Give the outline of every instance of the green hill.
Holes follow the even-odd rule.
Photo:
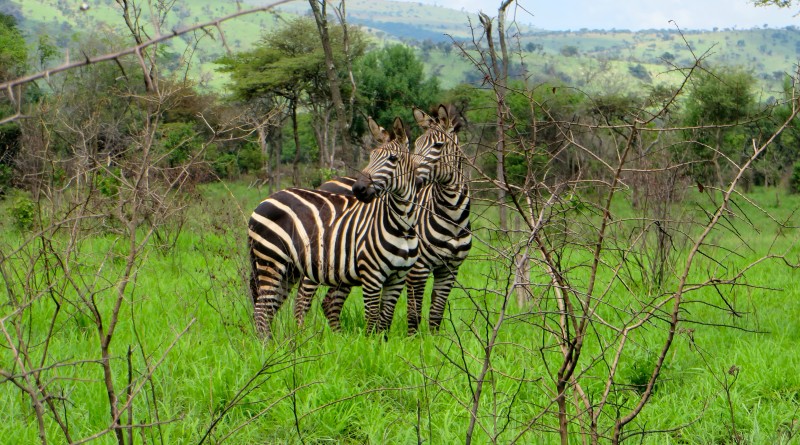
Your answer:
[[[554,78],[592,92],[621,92],[641,89],[649,85],[678,82],[681,77],[676,68],[692,66],[695,56],[704,56],[706,64],[740,66],[751,71],[760,80],[764,99],[780,94],[785,73],[794,71],[800,49],[800,32],[798,28],[700,31],[648,30],[637,32],[621,30],[589,30],[554,32],[523,27],[510,32],[515,76],[537,81]],[[395,42],[404,42],[416,48],[430,75],[438,77],[443,87],[448,88],[462,82],[479,83],[483,77],[451,43],[456,40],[471,48],[472,29],[478,22],[476,14],[417,3],[380,0],[352,0],[347,3],[348,22],[363,27],[377,45]],[[75,42],[108,37],[110,29],[126,36],[124,23],[115,0],[92,0],[88,11],[82,12],[76,3],[59,0],[12,0],[0,8],[15,15],[33,45],[41,34],[48,34],[59,47],[76,46]],[[197,43],[189,73],[209,88],[221,89],[227,79],[216,71],[212,62],[226,51],[214,33],[183,36],[172,40],[165,52],[176,59],[187,56]],[[306,2],[293,2],[281,7],[278,12],[251,14],[224,25],[226,38],[233,51],[249,49],[267,31],[273,29],[289,17],[309,13]],[[197,0],[190,2],[177,2],[167,16],[162,32],[214,19],[236,11],[236,2]],[[264,4],[258,0],[247,0],[242,7]],[[152,36],[154,27],[147,18],[144,26]]]

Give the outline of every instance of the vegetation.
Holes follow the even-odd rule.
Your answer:
[[[365,443],[795,443],[800,435],[800,379],[794,371],[800,358],[798,308],[798,219],[800,164],[797,79],[782,72],[767,79],[746,60],[725,59],[728,46],[748,55],[756,39],[794,42],[794,29],[706,33],[585,31],[554,35],[505,28],[504,16],[484,17],[450,47],[434,41],[375,44],[377,32],[329,19],[328,41],[334,56],[334,83],[319,48],[320,22],[288,15],[277,21],[243,13],[241,22],[215,22],[235,6],[202,1],[183,4],[99,1],[90,16],[62,3],[42,1],[17,5],[28,30],[45,23],[108,21],[105,35],[39,36],[29,51],[12,15],[0,15],[2,73],[0,95],[0,231],[0,404],[9,417],[0,427],[0,437],[10,443]],[[291,183],[285,176],[292,163],[292,183],[313,185],[360,167],[363,114],[384,120],[439,101],[456,105],[464,125],[459,138],[471,182],[475,246],[461,272],[440,333],[407,337],[402,299],[387,342],[364,334],[363,304],[357,290],[344,308],[342,333],[330,332],[316,300],[304,327],[297,327],[289,310],[278,312],[273,342],[259,343],[253,329],[246,233],[249,212],[268,194]],[[25,82],[16,77],[59,64],[65,49],[88,58],[83,66]],[[711,34],[727,39],[716,58],[682,48],[710,44]],[[333,92],[341,94],[349,118],[343,132],[334,115]],[[201,75],[211,64],[231,76],[210,88]],[[205,33],[169,32],[171,26],[198,22],[208,17]],[[368,2],[355,17],[380,23],[379,2]],[[135,42],[143,43],[138,56],[120,53]],[[168,36],[173,43],[145,44],[154,35]],[[464,70],[438,75],[455,59]],[[781,57],[759,48],[765,65]],[[90,58],[110,53],[108,63]]]

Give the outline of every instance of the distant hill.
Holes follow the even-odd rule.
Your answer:
[[[738,65],[752,71],[760,80],[764,98],[779,96],[786,72],[794,72],[800,51],[800,32],[797,28],[700,31],[650,30],[635,32],[623,30],[590,30],[551,32],[524,27],[514,30],[511,40],[515,75],[536,81],[554,78],[589,91],[625,92],[663,83],[676,83],[681,77],[673,68],[691,66],[695,56],[706,55],[706,63],[713,65]],[[471,26],[479,24],[475,14],[419,3],[378,0],[351,0],[346,3],[349,23],[363,26],[377,45],[395,42],[404,42],[416,48],[430,75],[437,77],[445,89],[463,82],[478,83],[483,77],[452,46],[453,39],[468,43],[472,40]],[[115,0],[89,0],[90,11],[80,12],[78,2],[59,0],[6,0],[0,9],[16,15],[32,44],[45,32],[60,46],[65,47],[83,36],[106,37],[108,29],[125,30]],[[234,51],[249,49],[263,34],[293,16],[308,14],[308,3],[299,1],[282,6],[278,12],[248,15],[224,26],[227,39]],[[225,77],[215,72],[213,61],[224,53],[224,47],[209,36],[203,34],[173,39],[170,49],[176,57],[184,54],[196,39],[200,40],[191,72],[210,88],[217,89],[224,87]],[[236,10],[236,3],[212,0],[177,1],[164,29],[168,31],[232,13]],[[262,0],[245,0],[243,7],[265,4]]]

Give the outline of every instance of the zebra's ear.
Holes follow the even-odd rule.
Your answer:
[[[449,132],[458,132],[462,126],[458,116],[458,111],[452,105],[448,106],[440,104],[437,110],[438,117],[438,121],[442,128]]]
[[[434,119],[430,117],[430,116],[420,109],[416,107],[413,107],[413,114],[416,121],[419,126],[423,128],[428,128],[435,123]]]
[[[393,130],[396,140],[404,145],[408,145],[408,137],[406,132],[405,127],[400,117],[396,117],[393,123]]]
[[[390,136],[388,132],[382,127],[376,123],[372,117],[368,117],[368,125],[373,138],[377,143],[382,144],[387,142],[390,140]]]
[[[450,121],[449,112],[446,106],[441,103],[438,107],[437,111],[439,123],[445,128],[449,128]]]

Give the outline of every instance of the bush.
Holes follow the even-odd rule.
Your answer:
[[[16,199],[13,205],[9,209],[10,214],[14,225],[18,230],[22,231],[31,229],[33,227],[36,210],[36,204],[28,198],[23,196]]]
[[[311,185],[314,189],[320,187],[323,183],[328,181],[339,175],[338,171],[336,169],[324,168],[319,168],[317,176],[311,179]]]
[[[101,194],[107,197],[112,197],[117,195],[119,191],[119,187],[121,183],[119,178],[120,172],[119,167],[114,167],[110,171],[102,170],[95,176],[95,183],[96,187]]]
[[[13,170],[8,165],[0,164],[0,197],[4,196],[7,191],[11,188],[13,176]]]
[[[163,153],[167,155],[166,157],[169,167],[176,167],[182,165],[195,155],[200,150],[202,143],[198,137],[193,124],[189,123],[178,122],[178,123],[163,124],[160,131],[159,144]]]
[[[214,171],[219,178],[232,178],[238,174],[237,159],[236,155],[229,153],[220,156],[213,161],[212,164]]]
[[[796,162],[793,166],[792,174],[791,175],[789,184],[791,193],[800,193],[800,162]]]
[[[241,172],[245,173],[252,172],[258,172],[264,165],[264,157],[257,145],[253,144],[247,144],[240,149],[238,153],[238,166]]]

